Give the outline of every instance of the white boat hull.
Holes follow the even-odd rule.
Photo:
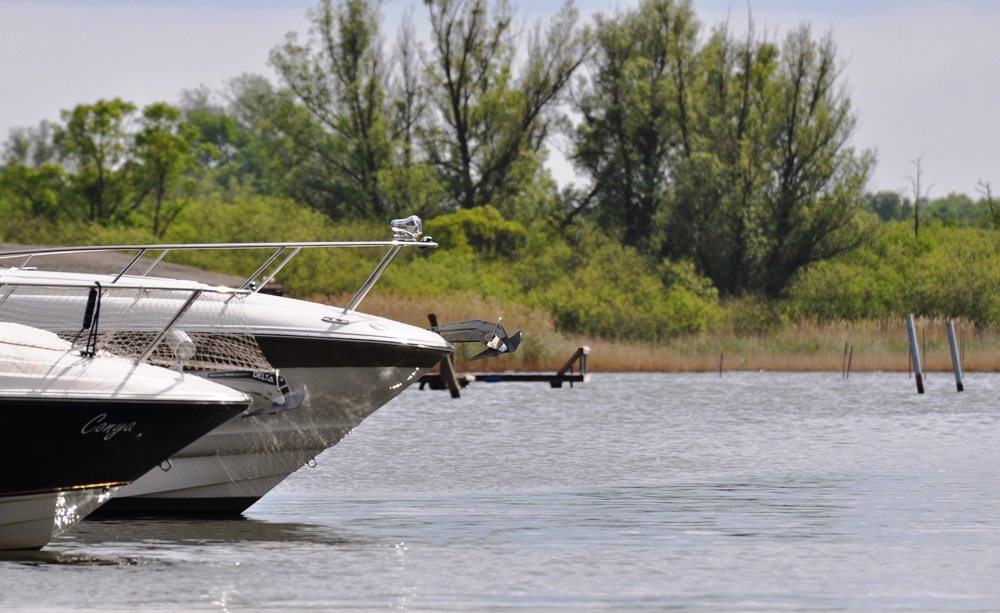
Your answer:
[[[453,346],[434,332],[381,318],[325,305],[254,293],[237,301],[196,302],[180,319],[176,328],[191,336],[196,344],[234,333],[252,335],[263,359],[287,381],[289,393],[282,403],[272,403],[273,386],[258,395],[247,413],[262,413],[233,419],[172,457],[170,470],[152,469],[97,512],[103,515],[231,514],[241,512],[311,458],[335,444],[381,406],[402,392],[453,350]],[[113,286],[102,276],[18,271],[8,271],[6,277],[85,281],[103,280],[105,294],[101,304],[101,330],[145,331],[127,315],[132,312],[159,322],[177,313],[185,295],[162,297],[148,308],[131,294],[142,296],[142,285],[174,283],[181,290],[198,284],[160,279],[123,277]],[[30,317],[36,312],[55,313],[57,321],[75,322],[74,314],[82,311],[84,296],[67,298],[39,291],[8,295],[2,305],[8,312]],[[229,374],[223,370],[192,370],[220,383],[250,392],[235,380],[211,377]]]
[[[244,417],[231,420],[172,457],[169,466],[154,469],[123,490],[100,514],[165,513],[192,514],[239,513],[258,500],[289,475],[341,440],[376,410],[418,379],[424,370],[420,368],[294,368],[281,371],[293,389],[303,384],[309,392],[298,408],[267,415]]]

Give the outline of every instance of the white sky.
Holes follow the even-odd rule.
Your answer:
[[[924,184],[932,184],[931,198],[958,191],[974,196],[977,179],[1000,183],[1000,115],[992,105],[1000,96],[1000,35],[1000,2],[985,0],[757,0],[751,3],[756,26],[780,37],[803,21],[811,22],[815,35],[831,30],[847,65],[845,73],[861,123],[852,143],[858,148],[877,148],[879,161],[870,190],[896,190],[909,186],[907,177],[915,172],[911,161],[923,154]],[[57,120],[61,109],[117,96],[141,106],[158,100],[176,102],[180,91],[203,84],[218,90],[225,81],[245,72],[273,75],[266,63],[268,53],[292,29],[304,34],[308,26],[303,12],[315,2],[303,0],[78,0],[21,2],[0,0],[0,141],[13,126],[36,126],[42,119]],[[696,12],[708,27],[729,17],[734,30],[745,27],[748,3],[723,0],[694,0]],[[415,22],[421,24],[422,3],[411,0],[387,0],[382,12],[394,23],[405,6],[416,5]],[[637,1],[576,0],[584,12],[631,6]],[[535,15],[556,11],[559,0],[520,1]],[[550,165],[562,183],[573,178],[569,168],[555,158]]]

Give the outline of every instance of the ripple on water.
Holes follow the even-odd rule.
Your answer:
[[[0,554],[0,609],[307,609],[518,610],[739,610],[808,609],[875,610],[1000,610],[995,578],[1000,570],[1000,416],[994,391],[1000,388],[1000,376],[969,375],[965,394],[955,394],[944,375],[930,377],[927,394],[919,398],[904,374],[854,374],[846,382],[836,373],[728,373],[720,380],[717,375],[594,375],[593,383],[560,390],[529,384],[473,385],[455,402],[442,393],[410,390],[371,417],[341,444],[319,456],[317,468],[301,470],[247,512],[244,521],[187,520],[85,521],[41,552]]]

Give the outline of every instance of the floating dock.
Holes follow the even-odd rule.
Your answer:
[[[459,397],[459,388],[463,388],[476,381],[492,383],[505,382],[548,382],[552,388],[561,388],[565,382],[572,387],[574,383],[585,383],[590,381],[588,366],[589,347],[584,346],[577,349],[567,362],[555,373],[468,373],[456,374],[450,357],[441,363],[441,372],[425,374],[419,380],[419,388],[423,390],[426,386],[433,390],[450,390],[453,397]],[[574,366],[578,363],[578,367],[574,373]]]

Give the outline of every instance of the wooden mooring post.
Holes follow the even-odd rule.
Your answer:
[[[449,355],[441,361],[439,367],[440,373],[439,377],[450,392],[452,398],[460,398],[460,386],[455,374],[454,368],[453,355]],[[435,314],[428,314],[429,321],[432,328],[438,327],[438,322]],[[421,388],[424,386],[421,381]]]
[[[955,333],[953,320],[949,320],[946,325],[947,329],[951,356],[955,378],[957,391],[960,392],[964,391],[962,376],[962,370]]]
[[[588,359],[590,347],[584,346],[577,349],[576,351],[549,382],[552,388],[561,388],[564,381],[568,381],[572,387],[575,379],[571,377],[567,378],[567,372],[572,373],[572,368],[575,363],[580,362],[579,371],[585,376],[579,380],[583,382],[590,377],[585,375],[588,371]]]
[[[918,394],[924,394],[923,376],[921,369],[920,351],[917,342],[913,316],[912,314],[908,314],[906,320],[909,342],[910,354],[913,367],[913,371],[915,376]]]

